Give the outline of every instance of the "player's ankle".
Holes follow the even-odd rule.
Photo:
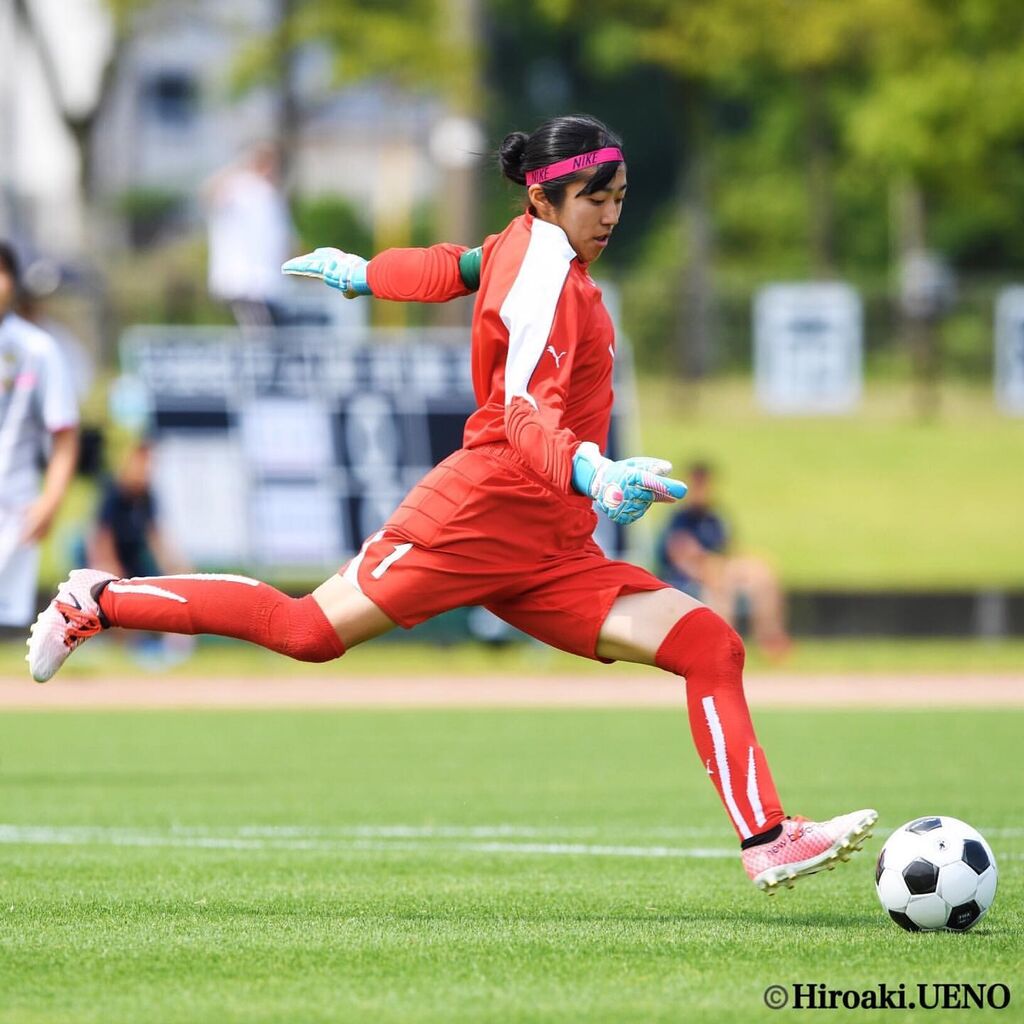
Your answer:
[[[114,578],[101,580],[90,589],[90,593],[97,606],[97,617],[103,630],[111,628],[111,623],[102,606],[102,596],[111,582],[114,582]]]
[[[779,823],[766,831],[752,836],[741,841],[741,849],[744,850],[754,847],[772,842],[781,836],[782,832],[782,824]]]

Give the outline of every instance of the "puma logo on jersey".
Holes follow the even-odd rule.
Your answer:
[[[552,345],[547,346],[547,351],[551,353],[556,363],[556,369],[560,368],[560,361],[567,354],[567,350],[561,353],[557,353]]]

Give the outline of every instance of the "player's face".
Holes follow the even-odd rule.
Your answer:
[[[598,258],[606,247],[620,216],[626,190],[626,170],[624,164],[620,164],[615,175],[604,189],[589,195],[580,195],[587,185],[588,179],[571,183],[566,189],[565,197],[561,207],[555,208],[547,199],[539,185],[531,186],[528,196],[540,219],[554,223],[562,228],[580,259],[588,263]]]
[[[15,284],[13,279],[9,273],[2,267],[0,267],[0,318],[6,315],[13,307],[15,295]]]
[[[620,164],[615,175],[605,189],[588,195],[579,194],[587,183],[573,183],[566,190],[566,196],[561,208],[556,211],[557,223],[565,231],[570,243],[583,261],[592,263],[603,253],[619,220],[627,186],[625,164]]]

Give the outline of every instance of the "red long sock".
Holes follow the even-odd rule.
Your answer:
[[[222,574],[188,574],[173,576],[138,578],[113,581],[102,590],[98,600],[100,608],[110,625],[125,628],[187,634],[206,633],[243,639],[298,660],[313,662],[329,661],[345,653],[345,647],[312,595],[299,599],[289,597],[267,584],[242,576]]]
[[[698,753],[724,804],[734,828],[742,841],[768,831],[783,820],[784,814],[762,749],[758,744],[743,690],[742,676],[745,654],[741,639],[727,623],[708,608],[695,609],[678,621],[663,641],[656,654],[657,666],[685,677],[690,726]]]

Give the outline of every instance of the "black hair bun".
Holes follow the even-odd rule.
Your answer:
[[[510,132],[503,140],[499,148],[498,157],[500,167],[504,176],[515,183],[522,185],[526,185],[526,174],[523,166],[526,147],[529,137],[525,132]]]

